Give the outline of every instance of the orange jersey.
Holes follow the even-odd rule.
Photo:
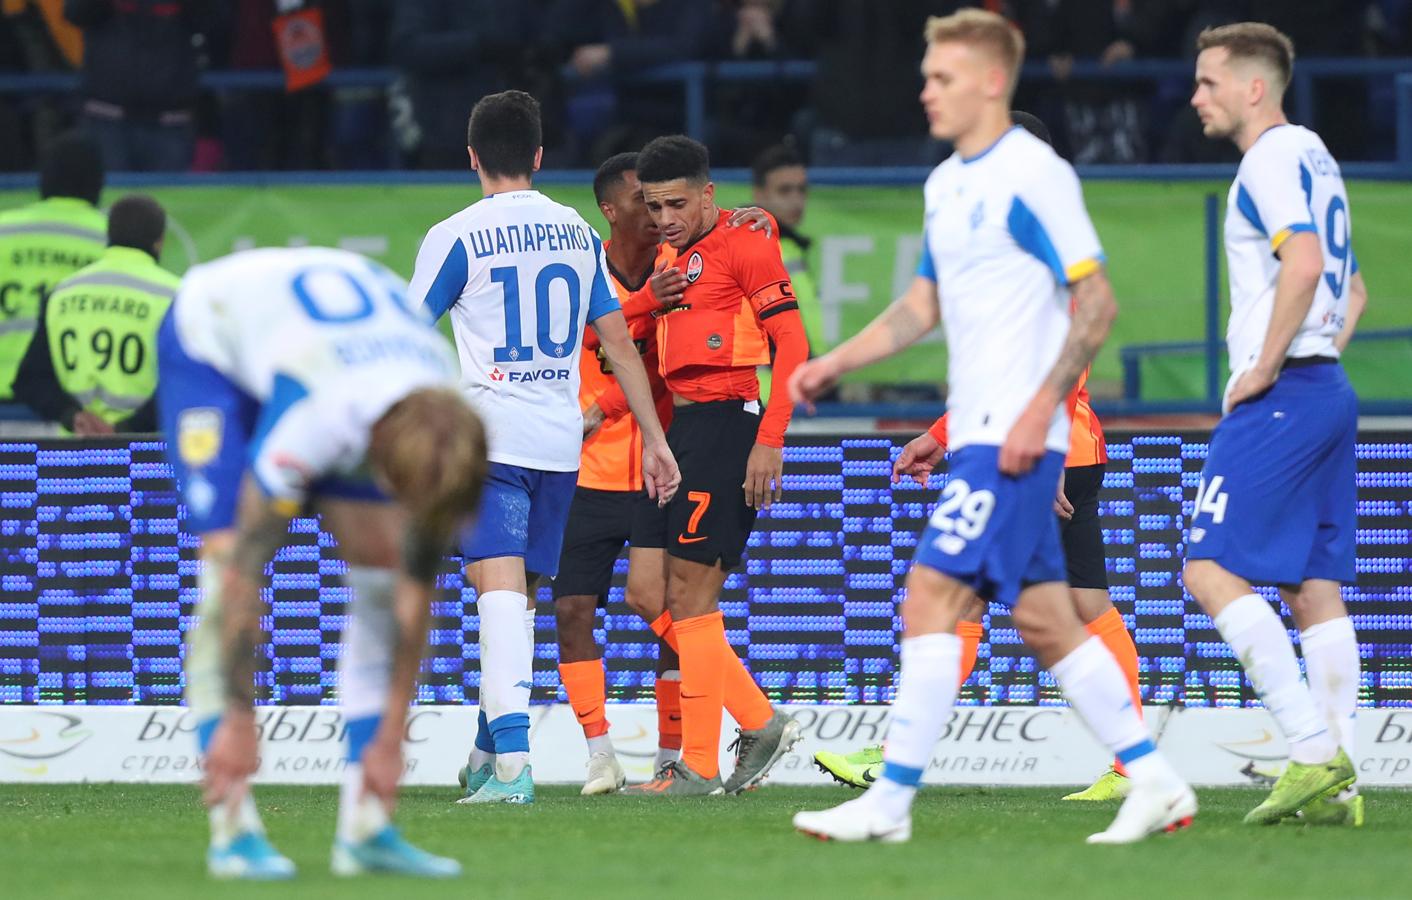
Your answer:
[[[577,484],[582,487],[608,491],[638,491],[642,489],[642,434],[636,419],[630,414],[625,397],[594,333],[590,331],[585,337],[584,351],[581,355],[579,403],[583,410],[597,403],[604,414],[604,421],[598,431],[583,443]],[[670,422],[672,413],[671,395],[658,372],[657,347],[653,312],[660,308],[647,283],[653,269],[638,274],[635,284],[626,274],[618,272],[609,264],[609,273],[623,309],[631,337],[642,355],[664,429]],[[662,244],[653,265],[675,261],[676,252],[670,245]]]
[[[781,385],[808,355],[808,346],[793,290],[781,257],[778,239],[763,232],[726,226],[731,210],[721,210],[719,219],[708,233],[678,252],[688,282],[681,304],[659,314],[657,332],[661,372],[671,392],[693,402],[760,399],[756,366],[770,363],[770,342],[775,343],[774,376]],[[780,448],[793,410],[786,391],[776,391],[760,423],[758,443]]]
[[[1071,417],[1070,445],[1065,464],[1066,468],[1095,465],[1107,462],[1106,446],[1101,424],[1091,406],[1086,384],[1089,372],[1086,368],[1066,400]],[[947,420],[944,414],[928,430],[944,448],[947,444]]]

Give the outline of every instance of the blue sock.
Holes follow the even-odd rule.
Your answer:
[[[529,716],[524,713],[509,713],[489,722],[489,729],[494,741],[494,752],[498,755],[502,754],[529,751],[528,733],[529,729]]]

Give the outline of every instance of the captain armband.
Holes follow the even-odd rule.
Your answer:
[[[791,284],[787,279],[772,283],[752,294],[752,303],[757,311],[758,318],[762,321],[785,311],[798,309],[798,303]]]

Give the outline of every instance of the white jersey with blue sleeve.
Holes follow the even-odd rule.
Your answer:
[[[1229,271],[1231,307],[1227,336],[1232,381],[1258,361],[1270,323],[1280,263],[1277,253],[1285,241],[1298,232],[1312,232],[1317,236],[1324,256],[1324,268],[1310,310],[1286,353],[1289,358],[1340,355],[1333,339],[1342,329],[1348,309],[1348,279],[1359,270],[1351,246],[1351,213],[1340,169],[1317,134],[1300,126],[1286,124],[1267,129],[1245,153],[1229,193],[1224,235]]]
[[[1105,257],[1086,210],[1077,174],[1048,145],[1016,125],[985,152],[969,159],[953,153],[926,180],[924,246],[918,274],[937,283],[949,355],[948,378],[949,447],[956,449],[972,444],[1000,446],[1055,364],[1068,334],[1070,318],[1069,285],[1097,271]],[[1047,434],[1046,447],[1063,454],[1069,447],[1068,407],[1061,402]]]
[[[582,418],[579,403],[579,358],[586,324],[621,307],[608,282],[601,240],[576,211],[530,189],[491,195],[432,227],[421,244],[410,289],[412,300],[437,318],[449,312],[461,362],[461,382],[464,393],[486,422],[490,461],[539,470],[568,472],[578,469],[582,438]]]
[[[171,313],[177,337],[188,356],[217,370],[260,406],[249,448],[250,468],[267,495],[302,503],[313,484],[328,477],[359,476],[370,485],[364,461],[372,427],[393,404],[420,388],[456,386],[456,365],[452,351],[429,317],[408,302],[405,282],[382,265],[351,252],[324,248],[246,250],[188,270]]]

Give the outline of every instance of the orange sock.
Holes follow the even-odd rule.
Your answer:
[[[757,730],[766,726],[774,712],[772,705],[727,641],[725,647],[727,651],[721,662],[724,672],[725,708],[743,730]],[[673,621],[670,613],[664,611],[650,626],[655,633],[674,650],[680,653]]]
[[[606,691],[604,666],[601,660],[587,660],[571,663],[560,663],[558,670],[570,704],[587,738],[598,737],[608,733],[609,723],[606,718]]]
[[[1117,609],[1111,608],[1085,627],[1089,633],[1100,638],[1116,660],[1127,681],[1134,706],[1139,716],[1142,717],[1142,704],[1139,677],[1139,659],[1134,641]],[[1122,774],[1127,774],[1121,763],[1115,760],[1115,769]]]
[[[966,683],[973,671],[978,657],[978,647],[985,630],[981,623],[962,621],[957,625],[957,634],[961,641],[961,658],[958,688]]]
[[[658,717],[658,746],[663,749],[680,750],[682,746],[680,683],[679,678],[665,679],[658,676],[654,688]]]
[[[716,612],[673,623],[681,664],[680,700],[682,721],[682,762],[699,776],[709,779],[719,775],[719,755],[725,687],[725,680],[722,662],[730,647],[726,641],[722,613]]]

